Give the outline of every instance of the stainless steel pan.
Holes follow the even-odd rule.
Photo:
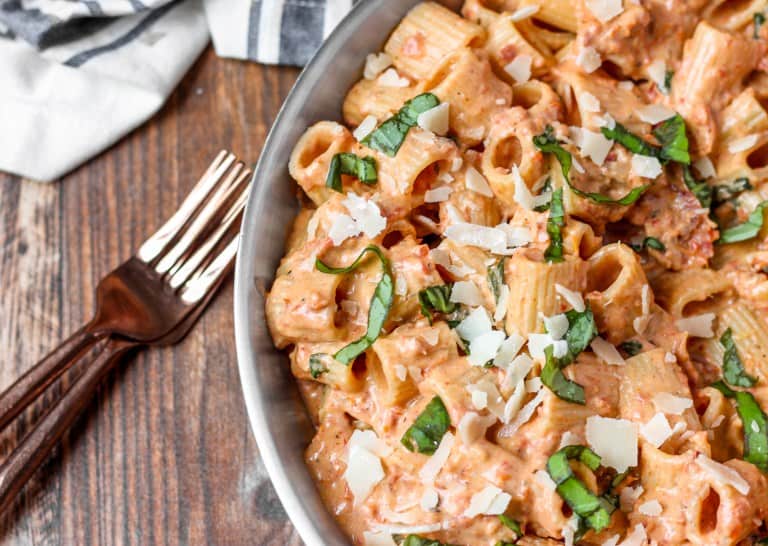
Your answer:
[[[296,141],[307,127],[320,120],[340,120],[342,101],[347,91],[361,76],[366,54],[380,50],[392,30],[417,0],[362,0],[340,24],[302,73],[285,102],[268,137],[254,175],[253,189],[245,212],[236,269],[235,290],[235,328],[239,369],[249,419],[264,463],[281,502],[304,541],[310,546],[328,545],[349,546],[351,542],[343,533],[325,507],[303,460],[303,454],[314,433],[300,398],[285,355],[275,349],[267,329],[264,311],[264,298],[284,249],[287,233],[296,211],[295,184],[289,177],[287,167],[290,153]],[[443,4],[453,9],[460,8],[461,0],[442,0]]]

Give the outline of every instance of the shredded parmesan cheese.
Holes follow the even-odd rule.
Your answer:
[[[588,8],[601,23],[606,23],[623,12],[622,0],[585,0],[585,3]]]
[[[571,290],[560,284],[555,283],[555,291],[570,304],[574,310],[580,313],[585,310],[585,305],[581,293]]]
[[[615,347],[607,341],[598,336],[593,339],[590,346],[596,355],[602,360],[608,364],[615,365],[621,365],[625,364],[624,359]]]
[[[382,87],[404,88],[410,86],[410,81],[406,78],[401,77],[395,68],[387,68],[378,78],[378,82]]]
[[[353,132],[353,136],[357,141],[361,141],[371,133],[373,132],[376,127],[377,123],[377,118],[372,115],[368,115],[358,126]]]
[[[672,436],[673,432],[666,417],[663,413],[657,413],[649,421],[640,427],[640,435],[647,441],[655,447],[658,448]]]
[[[536,4],[527,5],[520,8],[513,12],[508,18],[513,22],[517,22],[525,19],[530,17],[539,11],[540,6]]]
[[[604,465],[614,467],[620,474],[630,467],[637,466],[638,458],[638,434],[636,425],[630,421],[623,419],[606,418],[598,416],[592,416],[587,419],[585,431],[587,441],[590,446],[602,459]]]
[[[514,58],[513,61],[506,65],[503,69],[518,83],[525,83],[530,79],[531,73],[532,59],[530,55],[522,54]]]
[[[494,195],[488,183],[483,175],[473,167],[470,166],[466,171],[465,178],[465,182],[467,189],[484,196],[493,197]]]
[[[592,46],[587,46],[580,49],[576,57],[575,62],[588,74],[593,72],[601,66],[602,60],[598,52]]]
[[[365,79],[372,80],[374,79],[385,70],[392,65],[392,59],[390,55],[384,52],[376,54],[374,53],[367,55],[363,74]]]
[[[427,485],[432,485],[435,479],[447,461],[455,441],[454,435],[450,432],[446,432],[443,436],[439,445],[435,452],[425,463],[419,471],[419,476],[422,482]]]
[[[757,135],[753,134],[728,142],[728,149],[730,153],[739,153],[750,149],[756,144],[758,139]]]
[[[652,124],[657,124],[674,116],[675,112],[669,108],[661,104],[650,104],[643,107],[636,112],[638,117],[644,122]]]
[[[695,461],[709,476],[721,484],[733,487],[738,492],[743,495],[747,495],[750,490],[750,485],[735,469],[715,461],[699,452]]]
[[[418,115],[417,120],[418,126],[425,130],[441,136],[447,135],[449,128],[449,117],[450,105],[446,102],[442,102],[436,106]]]
[[[650,179],[654,179],[663,173],[661,164],[657,158],[637,154],[633,154],[631,162],[631,170],[633,175]]]
[[[653,400],[654,404],[658,410],[666,414],[681,415],[683,414],[685,410],[693,407],[693,402],[691,398],[677,396],[671,393],[661,392],[654,395]]]
[[[714,337],[713,324],[715,317],[715,313],[703,313],[705,314],[695,315],[679,319],[676,321],[676,325],[679,330],[686,332],[692,337],[709,338]]]

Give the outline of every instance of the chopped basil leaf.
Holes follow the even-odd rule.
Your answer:
[[[638,354],[642,351],[642,345],[639,341],[633,340],[623,341],[619,346],[619,349],[625,353],[630,356],[634,356]]]
[[[408,535],[401,544],[401,546],[451,546],[451,545],[442,543],[436,540],[424,538],[417,535]]]
[[[550,211],[547,223],[547,231],[550,241],[549,245],[545,251],[544,256],[547,262],[563,262],[564,256],[562,230],[565,224],[565,216],[563,202],[563,190],[559,187],[552,195],[550,203]]]
[[[653,133],[661,145],[659,155],[659,159],[663,161],[673,161],[687,165],[690,164],[689,143],[687,135],[685,122],[680,114],[675,114],[675,116],[663,121],[653,129]]]
[[[645,191],[650,185],[646,185],[635,188],[619,199],[613,199],[599,193],[583,191],[573,186],[570,180],[570,172],[573,160],[570,152],[564,149],[559,141],[555,138],[553,126],[547,125],[543,133],[534,137],[533,141],[536,148],[545,153],[550,153],[554,154],[559,163],[566,182],[573,193],[579,196],[600,204],[610,204],[626,206],[634,203]],[[555,202],[553,201],[550,206]]]
[[[452,289],[452,285],[437,285],[420,290],[418,297],[421,308],[421,314],[428,318],[431,325],[432,321],[432,311],[447,314],[454,312],[456,309],[456,304],[450,301],[450,297]]]
[[[354,270],[361,264],[367,253],[374,253],[380,260],[382,267],[382,275],[376,287],[370,303],[367,330],[364,336],[344,347],[334,355],[334,359],[345,365],[349,365],[356,358],[371,346],[379,336],[392,306],[394,294],[394,285],[389,261],[384,255],[380,248],[374,245],[369,245],[364,249],[353,263],[346,267],[335,268],[327,265],[318,258],[316,262],[316,268],[324,273],[335,274],[345,274]]]
[[[615,506],[610,500],[593,494],[582,481],[577,478],[570,466],[569,459],[576,459],[580,461],[593,471],[597,470],[600,465],[600,457],[585,446],[577,446],[571,445],[561,449],[550,457],[547,462],[547,471],[555,483],[557,492],[571,508],[585,526],[599,532],[610,524],[611,515],[615,510]]]
[[[634,134],[617,122],[613,128],[603,127],[601,129],[602,134],[607,138],[620,144],[632,153],[647,156],[658,157],[659,153],[658,149],[654,146],[650,144],[640,137]]]
[[[642,242],[638,244],[634,244],[630,243],[630,245],[636,252],[640,252],[647,248],[650,248],[661,252],[665,252],[666,248],[664,244],[657,238],[648,236]]]
[[[581,405],[585,405],[585,394],[584,389],[581,385],[566,378],[562,370],[565,366],[562,360],[558,359],[553,356],[553,346],[549,345],[544,349],[545,359],[545,364],[540,376],[542,383],[550,389],[555,395],[564,400]]]
[[[523,536],[522,530],[518,522],[507,516],[503,514],[499,514],[499,519],[503,525],[510,529],[519,537]]]
[[[587,348],[591,342],[598,334],[598,332],[593,313],[588,306],[583,312],[578,312],[574,310],[570,310],[565,313],[569,326],[564,338],[567,342],[568,346],[568,353],[561,360],[565,361],[565,365],[569,364],[575,360],[577,356]]]
[[[734,391],[721,380],[712,385],[727,397],[735,399],[737,412],[742,420],[744,439],[744,460],[753,464],[763,471],[768,473],[768,418],[761,408],[752,394],[745,391]]]
[[[736,179],[731,183],[718,185],[714,188],[713,203],[714,207],[720,205],[732,199],[744,191],[754,189],[747,177],[741,177]]]
[[[568,349],[566,355],[560,358],[554,358],[552,345],[545,348],[545,365],[541,373],[542,383],[555,393],[560,398],[570,402],[585,405],[585,394],[582,386],[566,378],[562,370],[576,359],[578,355],[586,349],[598,333],[593,314],[590,308],[586,308],[582,313],[571,309],[565,313],[569,326],[564,338],[567,343]]]
[[[552,191],[551,177],[548,177],[545,182],[541,190],[540,195],[542,195]],[[550,202],[545,203],[534,208],[534,212],[543,212],[549,210],[550,206]]]
[[[439,396],[435,396],[429,403],[402,437],[401,442],[408,450],[420,453],[431,455],[435,452],[450,425],[450,418],[446,408]]]
[[[753,35],[754,39],[759,39],[759,34],[761,26],[765,23],[766,19],[764,14],[761,12],[756,12],[753,16],[754,26]]]
[[[623,472],[618,474],[612,479],[611,484],[611,489],[614,489],[618,487],[630,473],[631,471],[632,470],[628,469],[627,470]]]
[[[723,244],[740,242],[748,240],[757,236],[763,226],[764,216],[764,208],[768,205],[768,201],[762,201],[749,216],[746,222],[727,229],[721,232],[718,242]]]
[[[309,361],[309,370],[312,378],[317,379],[321,374],[326,373],[328,369],[323,362],[324,358],[330,356],[323,353],[315,353],[310,356]]]
[[[688,165],[683,165],[683,178],[684,182],[693,195],[694,195],[703,207],[708,209],[712,204],[713,188],[704,181],[700,181],[696,180]]]
[[[733,338],[731,328],[728,328],[720,338],[720,342],[723,346],[725,350],[723,361],[723,374],[728,384],[743,387],[752,387],[758,380],[747,373],[739,356],[737,348]]]
[[[653,134],[660,143],[660,147],[652,145],[640,137],[632,133],[617,122],[614,128],[602,127],[601,131],[606,138],[616,141],[633,153],[658,158],[661,162],[674,161],[686,165],[690,163],[689,144],[684,120],[678,113],[674,116],[658,124],[653,130]]]
[[[489,286],[494,296],[496,303],[498,303],[502,286],[504,286],[505,280],[505,274],[504,270],[505,264],[505,258],[502,258],[498,263],[487,268],[488,280]]]
[[[672,80],[674,76],[675,72],[671,70],[667,70],[665,73],[664,82],[664,88],[660,90],[667,96],[671,92]]]
[[[338,192],[343,192],[341,174],[357,177],[360,181],[366,184],[373,184],[378,180],[377,175],[377,168],[375,159],[372,157],[359,158],[355,153],[337,153],[332,158],[326,180],[326,187],[330,188]]]
[[[371,148],[381,152],[391,157],[395,156],[403,143],[410,129],[416,125],[419,114],[428,111],[441,103],[433,93],[423,93],[406,102],[397,114],[386,120],[375,130],[363,139],[362,143]]]

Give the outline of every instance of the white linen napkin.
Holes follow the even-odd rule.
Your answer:
[[[303,65],[353,5],[353,0],[0,0],[0,170],[42,181],[56,180],[111,145],[157,112],[209,41],[209,29],[218,55],[274,64]]]

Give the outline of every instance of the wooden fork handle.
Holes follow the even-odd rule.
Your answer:
[[[0,430],[4,429],[7,425],[35,400],[39,397],[43,391],[66,371],[91,347],[106,336],[106,332],[95,332],[84,326],[63,342],[55,349],[25,373],[14,383],[0,395]]]
[[[87,364],[82,373],[56,403],[51,406],[3,463],[0,467],[0,514],[9,508],[25,484],[46,458],[53,448],[91,402],[101,381],[120,357],[139,344],[134,341],[111,338],[95,358]]]

